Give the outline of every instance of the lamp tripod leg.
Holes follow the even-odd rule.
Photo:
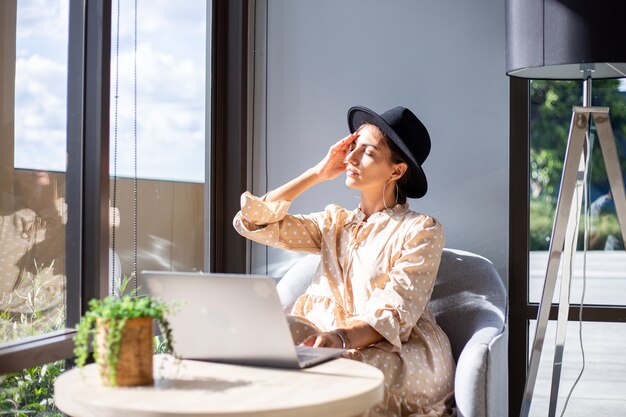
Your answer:
[[[554,417],[556,414],[565,343],[570,303],[570,297],[571,283],[573,275],[573,267],[574,257],[578,240],[578,236],[583,197],[586,186],[587,163],[590,152],[589,146],[583,146],[582,152],[583,156],[580,160],[577,175],[574,194],[574,206],[570,213],[567,226],[562,262],[561,283],[558,316],[556,327],[555,349],[554,353],[548,417]],[[586,140],[586,145],[590,142]]]
[[[583,150],[583,141],[588,128],[589,118],[588,114],[574,112],[572,115],[563,171],[550,243],[548,263],[540,305],[537,323],[526,381],[520,417],[528,417],[530,406],[537,377],[540,359],[544,341],[560,260],[564,245],[567,225],[572,205],[577,174],[580,161]]]
[[[615,205],[616,212],[622,235],[622,239],[626,250],[626,197],[623,178],[618,156],[615,140],[608,112],[606,113],[594,113],[593,118],[598,132],[598,136],[609,181],[610,188]]]

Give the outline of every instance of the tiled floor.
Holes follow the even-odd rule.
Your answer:
[[[610,416],[626,416],[626,343],[626,323],[599,323],[585,322],[582,329],[586,363],[585,372],[573,393],[565,414],[569,417]],[[585,303],[602,304],[626,304],[626,252],[598,252],[587,253],[587,285]],[[557,415],[560,415],[566,397],[582,366],[582,358],[579,342],[579,322],[570,322],[568,326]],[[540,368],[531,410],[531,416],[547,416],[549,397],[548,391],[551,381],[552,362],[554,353],[555,323],[550,323],[545,341]],[[531,300],[539,300],[543,286],[547,256],[547,252],[532,252],[530,259],[530,272],[531,276],[530,293]],[[581,296],[583,255],[579,252],[575,257],[571,301],[578,303]],[[534,323],[531,323],[531,344],[534,333]],[[559,283],[557,283],[555,294],[558,298]]]

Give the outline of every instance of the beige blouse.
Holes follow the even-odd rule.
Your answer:
[[[377,213],[367,218],[359,208],[349,211],[337,205],[328,205],[324,211],[307,215],[292,215],[287,213],[290,201],[267,202],[246,192],[241,196],[241,211],[235,216],[234,226],[241,235],[258,242],[285,249],[321,254],[321,261],[312,283],[296,301],[288,318],[296,344],[309,334],[347,326],[356,321],[365,321],[385,338],[381,341],[365,348],[348,350],[345,356],[375,366],[382,370],[385,377],[384,400],[361,417],[405,416],[418,417],[452,416],[455,366],[448,338],[435,321],[427,306],[432,292],[444,245],[444,233],[441,224],[433,217],[411,211],[405,203]]]
[[[412,211],[404,204],[373,214],[365,221],[363,212],[358,208],[350,212],[335,204],[328,205],[324,211],[307,215],[293,215],[286,213],[291,203],[287,201],[268,202],[245,191],[241,198],[241,211],[235,216],[234,226],[241,235],[257,242],[285,249],[320,254],[322,259],[313,282],[297,300],[290,314],[308,319],[324,331],[346,326],[355,321],[365,321],[385,338],[374,346],[390,352],[399,352],[403,342],[407,342],[420,317],[437,326],[427,307],[433,288],[444,245],[444,232],[440,223],[433,217]]]

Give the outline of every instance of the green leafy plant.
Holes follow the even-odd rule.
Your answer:
[[[0,394],[0,415],[25,416],[31,415],[62,416],[62,413],[54,407],[53,392],[53,386],[55,378],[64,370],[64,361],[58,361],[2,376]]]
[[[84,366],[89,356],[89,343],[96,330],[97,326],[102,325],[109,326],[106,334],[104,359],[109,379],[112,385],[116,385],[116,370],[119,358],[123,330],[127,320],[143,317],[150,317],[157,321],[162,331],[163,339],[160,351],[166,353],[173,352],[173,344],[171,328],[166,315],[174,310],[175,306],[166,303],[161,299],[153,297],[138,297],[136,289],[124,296],[130,278],[125,277],[120,286],[118,295],[110,296],[103,299],[94,299],[89,302],[89,310],[82,318],[76,329],[75,346],[76,364],[80,367]],[[92,342],[94,358],[98,356],[98,345]]]

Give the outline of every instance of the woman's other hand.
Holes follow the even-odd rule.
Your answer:
[[[346,170],[346,158],[350,150],[351,146],[359,136],[359,130],[349,135],[332,145],[324,159],[317,164],[314,169],[320,179],[325,181],[334,179]]]
[[[302,346],[325,347],[352,349],[356,349],[372,345],[384,339],[382,335],[378,332],[366,322],[362,321],[356,321],[349,326],[340,328],[327,332],[316,333],[305,339],[301,344]]]
[[[332,331],[330,332],[325,332],[314,334],[306,338],[300,345],[301,346],[319,347],[342,348],[343,344],[342,340],[336,332]]]

